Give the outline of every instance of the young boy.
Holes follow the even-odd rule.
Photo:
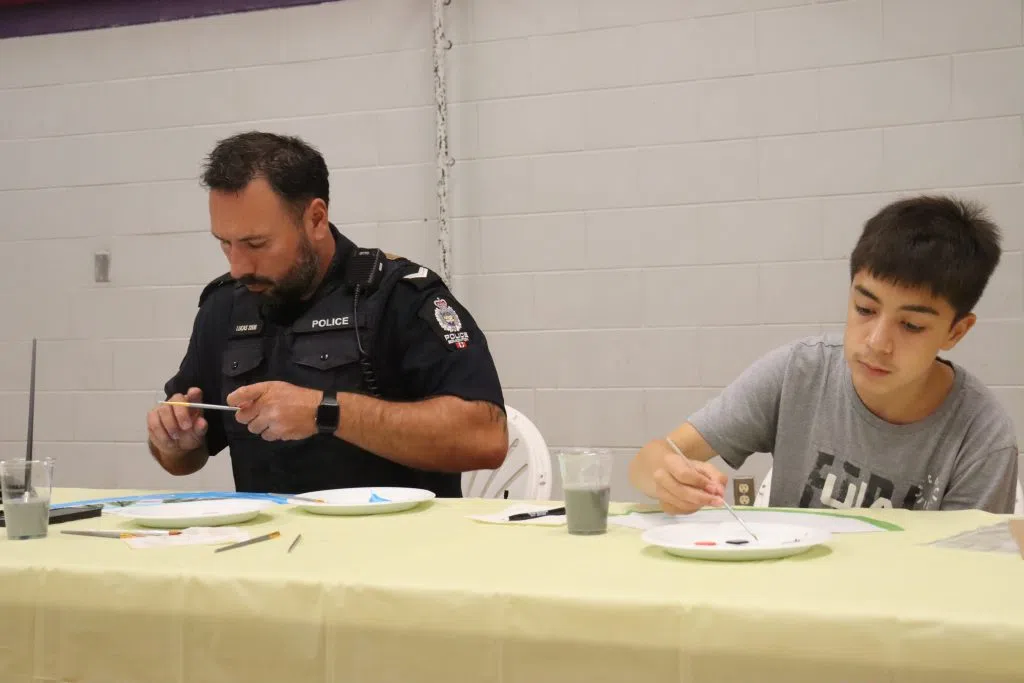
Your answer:
[[[640,491],[659,500],[666,512],[678,514],[721,504],[727,477],[708,462],[716,454],[737,469],[752,452],[770,452],[774,456],[770,505],[792,507],[897,507],[922,510],[980,509],[1000,513],[1012,513],[1017,477],[1017,447],[1013,423],[990,390],[963,368],[937,356],[954,348],[976,322],[973,310],[1000,258],[1000,232],[976,205],[949,198],[925,196],[898,201],[882,209],[867,222],[850,258],[851,285],[844,338],[808,338],[772,351],[753,364],[717,397],[666,438],[652,441],[639,451],[630,465],[630,480]]]

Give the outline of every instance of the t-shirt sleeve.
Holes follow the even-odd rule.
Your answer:
[[[947,510],[978,509],[1000,514],[1008,514],[1013,512],[1018,476],[1018,450],[1016,445],[992,452],[982,453],[975,457],[964,459],[955,469],[950,481],[949,487],[944,495],[940,509]]]
[[[975,403],[973,412],[977,417],[972,421],[956,459],[940,506],[941,510],[978,509],[1000,514],[1013,512],[1018,476],[1018,447],[1014,423],[995,397],[985,389],[969,394],[969,400]]]
[[[204,401],[217,403],[219,390],[218,375],[212,369],[211,359],[216,355],[215,347],[209,346],[210,324],[216,317],[212,301],[199,310],[194,321],[193,329],[186,352],[175,375],[166,382],[164,388],[165,396],[169,397],[177,393],[184,394],[193,386],[202,389]],[[227,446],[227,440],[224,432],[222,419],[216,414],[205,414],[209,429],[205,438],[208,454],[215,455]]]
[[[409,398],[418,399],[448,395],[471,401],[484,401],[492,403],[504,410],[503,395],[497,371],[484,334],[468,311],[452,294],[439,278],[432,273],[426,282],[399,282],[392,293],[383,316],[381,335],[381,361],[388,365],[401,387],[401,393]]]
[[[689,418],[689,422],[717,453],[733,468],[739,468],[750,454],[757,452],[772,452],[775,444],[783,382],[792,356],[792,344],[774,350],[763,356],[750,366],[715,398]]]

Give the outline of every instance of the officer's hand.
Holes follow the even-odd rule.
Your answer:
[[[237,421],[248,426],[248,430],[268,441],[304,439],[316,434],[316,414],[323,392],[278,381],[272,381],[243,386],[226,397],[226,404],[239,407],[235,417]]]
[[[709,463],[689,459],[674,452],[666,444],[661,465],[654,471],[654,480],[656,488],[656,496],[665,512],[669,514],[688,514],[707,506],[718,507],[722,505],[725,491],[724,487],[728,480],[727,476]]]
[[[208,425],[200,410],[183,407],[160,404],[148,413],[147,422],[149,439],[157,449],[164,453],[173,454],[190,452],[202,446]],[[202,391],[194,387],[189,389],[185,395],[179,393],[169,397],[169,401],[202,402]]]

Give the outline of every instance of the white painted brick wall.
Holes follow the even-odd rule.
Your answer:
[[[843,327],[848,253],[866,217],[905,192],[952,191],[984,201],[1005,231],[1006,255],[977,311],[983,319],[954,355],[994,388],[1024,430],[1024,198],[1022,143],[1024,40],[1019,0],[455,0],[449,5],[452,178],[453,286],[488,333],[510,403],[537,421],[552,447],[588,444],[616,449],[616,497],[630,498],[624,468],[637,446],[675,426],[768,349],[792,339]],[[227,457],[184,481],[163,475],[145,453],[143,417],[184,350],[201,285],[226,268],[208,229],[205,197],[195,181],[202,158],[217,138],[252,127],[302,135],[322,149],[332,170],[334,220],[353,238],[437,266],[430,4],[421,0],[345,0],[321,5],[109,30],[0,41],[0,285],[10,294],[0,301],[0,456],[23,449],[29,337],[39,336],[38,453],[57,458],[59,484],[193,488],[231,485]],[[92,253],[111,252],[111,283],[92,283]],[[743,469],[760,475],[771,462],[761,454]]]

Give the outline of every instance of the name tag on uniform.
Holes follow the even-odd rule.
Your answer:
[[[262,331],[263,323],[260,319],[256,321],[248,322],[239,322],[234,324],[232,330],[233,328],[232,336],[236,337],[243,336],[251,336],[260,334]]]

